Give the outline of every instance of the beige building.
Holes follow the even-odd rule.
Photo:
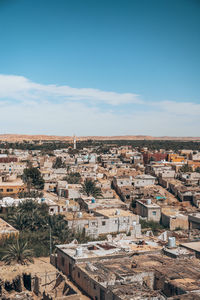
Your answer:
[[[140,175],[135,176],[134,180],[133,181],[134,187],[144,187],[152,185],[156,184],[155,183],[156,178],[150,175],[144,174]]]
[[[175,230],[179,228],[179,229],[188,230],[189,225],[188,220],[188,216],[185,215],[181,213],[175,209],[168,207],[169,208],[164,208],[162,209],[161,218],[161,222],[163,226],[169,227],[170,230]]]
[[[65,215],[65,219],[67,220],[69,228],[76,230],[83,230],[84,228],[86,234],[90,236],[97,237],[100,235],[104,235],[114,233],[118,233],[122,232],[127,233],[134,231],[134,235],[140,235],[140,230],[139,217],[128,210],[126,210],[119,208],[107,208],[105,209],[97,209],[90,213],[77,211],[64,213]]]
[[[92,242],[80,245],[76,244],[60,245],[56,246],[57,250],[56,263],[57,268],[74,281],[86,294],[90,299],[97,300],[142,300],[146,299],[151,300],[178,299],[199,299],[200,282],[199,281],[199,271],[200,264],[198,260],[194,258],[178,255],[178,259],[165,256],[158,251],[150,249],[145,252],[142,244],[140,251],[140,246],[131,241],[128,244],[123,238],[116,243],[105,241]],[[178,249],[180,253],[189,253],[184,249]],[[174,267],[176,272],[174,274]]]
[[[193,213],[188,215],[189,227],[189,229],[200,229],[200,214],[199,212],[197,213]]]
[[[136,209],[137,213],[139,216],[147,218],[148,221],[152,221],[159,222],[161,217],[161,207],[158,205],[154,203],[152,203],[151,199],[147,199],[143,200],[137,200],[136,203]]]
[[[14,181],[0,182],[0,194],[5,197],[10,196],[14,197],[18,195],[19,192],[22,192],[26,190],[26,188],[24,184],[21,180],[18,180]]]

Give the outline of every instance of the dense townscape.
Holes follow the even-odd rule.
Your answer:
[[[0,0],[0,228],[0,300],[200,300],[200,74],[200,0]]]
[[[200,142],[168,141],[103,141],[79,141],[75,136],[70,143],[54,141],[26,141],[18,143],[1,142],[0,167],[0,293],[1,299],[84,299],[107,300],[146,299],[200,299]]]

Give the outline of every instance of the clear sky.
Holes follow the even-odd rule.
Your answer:
[[[165,135],[178,136],[200,136],[200,0],[194,0],[6,0],[0,0],[0,133],[54,134],[63,135],[120,135],[140,134],[159,136]]]

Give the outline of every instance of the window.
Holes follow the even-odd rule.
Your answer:
[[[63,267],[65,263],[65,261],[64,257],[61,257],[61,263]]]
[[[78,271],[78,278],[80,278],[80,273]]]
[[[95,226],[96,224],[96,222],[92,222],[92,226]]]
[[[0,192],[3,192],[3,189],[1,187]]]
[[[94,282],[93,287],[95,290],[96,288],[96,284]]]
[[[106,224],[106,222],[104,221],[102,221],[102,226],[105,226]]]
[[[9,189],[9,188],[5,191],[9,192],[13,192],[13,189]]]
[[[154,215],[156,215],[156,211],[152,211],[152,215],[156,216]]]

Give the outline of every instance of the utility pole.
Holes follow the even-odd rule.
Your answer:
[[[52,237],[51,226],[49,224],[50,228],[50,256],[52,253]]]

